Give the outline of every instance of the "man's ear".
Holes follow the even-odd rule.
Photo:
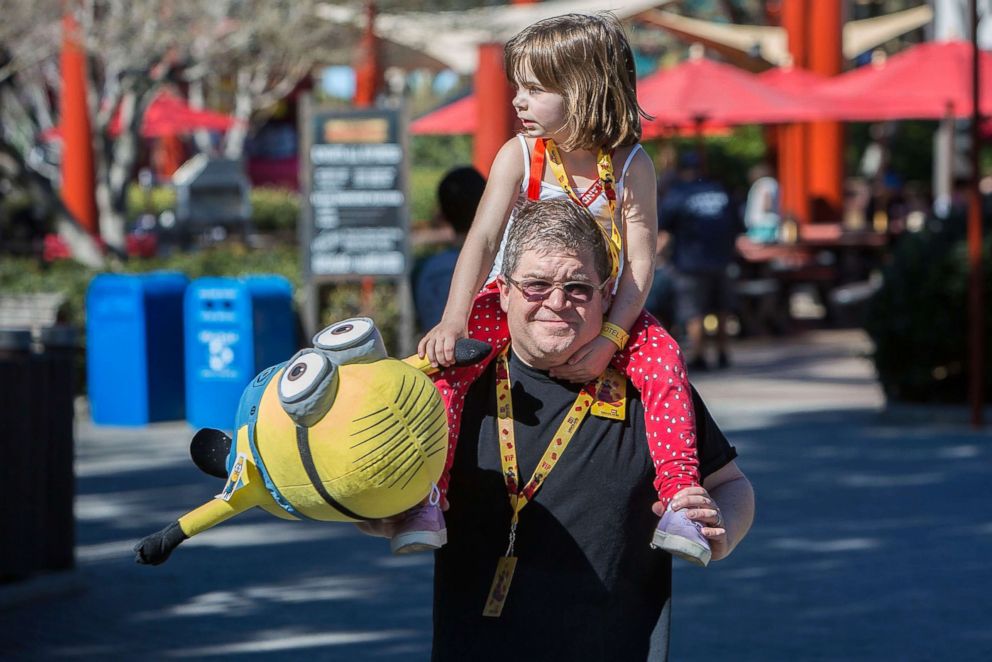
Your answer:
[[[604,312],[608,310],[612,304],[613,300],[613,293],[616,278],[611,278],[602,290],[603,304],[603,308]]]
[[[510,289],[510,284],[505,279],[503,275],[499,274],[496,279],[496,281],[499,291],[501,308],[505,314],[508,312],[508,304]]]

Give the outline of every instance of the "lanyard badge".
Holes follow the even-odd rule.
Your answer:
[[[601,390],[603,378],[592,384],[586,385],[579,393],[541,458],[530,479],[525,485],[519,487],[519,473],[514,436],[511,390],[509,376],[508,347],[497,357],[496,374],[497,383],[496,387],[498,430],[501,466],[512,512],[507,550],[497,563],[497,568],[483,612],[484,616],[499,617],[504,606],[517,561],[514,551],[519,514],[534,496],[555,466],[597,398],[597,391]]]

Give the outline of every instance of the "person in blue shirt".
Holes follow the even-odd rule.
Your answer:
[[[455,235],[452,246],[425,259],[414,275],[414,298],[418,324],[421,329],[433,329],[440,321],[448,296],[453,271],[460,251],[473,219],[485,186],[485,179],[475,168],[467,166],[453,168],[443,178],[438,187],[437,196],[442,220],[450,225]]]
[[[737,206],[723,185],[703,175],[699,157],[695,152],[687,152],[679,156],[678,178],[670,187],[659,204],[659,252],[670,252],[672,265],[675,271],[675,321],[684,328],[689,340],[686,356],[689,370],[706,370],[703,320],[706,314],[715,313],[718,321],[717,333],[718,365],[725,368],[729,363],[726,332],[726,316],[732,308],[732,283],[727,271],[735,259],[735,239],[744,229]]]

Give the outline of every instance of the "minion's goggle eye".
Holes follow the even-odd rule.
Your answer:
[[[297,353],[291,360],[281,376],[278,387],[280,400],[284,403],[296,403],[313,395],[333,371],[334,367],[322,353],[308,349]]]
[[[354,318],[330,325],[317,334],[313,339],[314,346],[325,351],[330,351],[344,349],[356,346],[366,340],[375,330],[374,324],[370,318]]]

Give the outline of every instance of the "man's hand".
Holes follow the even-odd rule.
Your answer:
[[[404,518],[405,512],[398,515],[381,519],[355,522],[355,526],[363,533],[370,536],[391,539],[395,534],[397,528]],[[447,511],[450,505],[446,497],[442,495],[440,498],[440,505],[443,511]]]
[[[598,377],[604,372],[617,349],[616,345],[609,339],[599,336],[576,351],[565,365],[555,367],[551,369],[550,373],[553,378],[584,384]]]
[[[384,519],[363,521],[355,523],[356,527],[363,533],[370,536],[391,539],[395,533],[400,518],[393,517]]]
[[[686,509],[688,518],[702,525],[701,531],[704,537],[709,541],[711,549],[711,560],[715,561],[726,557],[731,551],[727,538],[727,533],[722,514],[716,502],[704,487],[690,487],[682,490],[676,494],[671,503],[672,510],[676,511]],[[665,510],[660,501],[651,506],[655,514],[661,517]]]

